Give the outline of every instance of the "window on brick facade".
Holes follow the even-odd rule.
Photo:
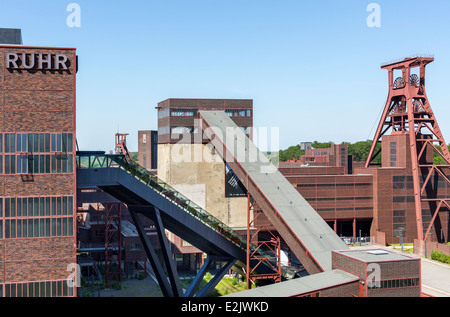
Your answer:
[[[62,135],[59,133],[52,133],[51,136],[51,152],[62,152]]]
[[[15,166],[16,162],[15,161],[15,156],[13,155],[5,155],[5,174],[15,174],[16,171]]]
[[[397,165],[397,143],[395,142],[390,142],[390,166],[392,167],[396,167]]]
[[[233,117],[250,117],[251,115],[251,110],[249,109],[226,109],[225,112],[226,112],[228,116]]]
[[[27,174],[28,172],[28,156],[26,155],[17,155],[16,157],[17,161],[16,166],[16,173],[19,174]]]
[[[16,134],[16,152],[19,153],[26,153],[28,150],[28,135],[26,134]]]
[[[15,151],[15,134],[5,134],[5,153],[14,153]]]
[[[48,218],[16,218],[18,219],[9,218],[5,219],[5,239],[24,238],[54,237],[61,236],[73,236],[73,217],[62,217],[52,218],[46,217]],[[2,226],[2,221],[0,221],[0,226]]]
[[[186,109],[172,108],[171,111],[171,116],[183,116],[192,117],[197,115],[198,111],[197,109]]]

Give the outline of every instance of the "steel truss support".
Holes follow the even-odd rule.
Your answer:
[[[116,279],[121,282],[122,273],[121,262],[122,245],[121,222],[121,203],[105,203],[104,206],[105,218],[104,216],[105,224],[105,280],[106,288],[109,288],[111,280]]]
[[[213,260],[212,257],[207,257],[204,263],[197,274],[195,278],[191,283],[187,290],[186,289],[185,296],[188,297],[193,297],[205,275],[209,266]]]
[[[176,292],[174,292],[174,288],[177,289],[177,287],[172,287],[167,278],[162,265],[160,262],[156,252],[151,243],[149,238],[146,233],[143,224],[139,218],[138,213],[142,210],[141,207],[128,206],[129,211],[142,243],[144,249],[151,264],[153,270],[155,274],[159,285],[164,296],[165,297],[172,297],[176,296]]]
[[[184,294],[180,283],[178,273],[176,269],[176,263],[170,249],[170,243],[165,234],[165,229],[162,222],[159,209],[152,206],[128,206],[129,211],[139,235],[142,244],[150,262],[164,296],[167,297],[193,297],[198,288],[212,261],[221,261],[227,263],[214,276],[212,280],[197,293],[196,297],[203,297],[208,295],[220,281],[226,273],[235,263],[236,259],[225,257],[209,256],[188,289]],[[160,243],[164,265],[160,261],[157,254],[146,233],[138,214],[142,214],[155,222]],[[168,273],[165,272],[164,267]]]
[[[236,259],[228,259],[226,264],[222,267],[206,285],[197,293],[196,297],[205,297],[209,295],[209,294],[215,287],[220,281],[226,273],[226,272],[230,270],[236,261]]]
[[[256,203],[251,199],[251,196],[248,192],[247,199],[248,197],[247,220],[247,262],[246,271],[247,289],[251,289],[251,283],[259,279],[272,279],[276,283],[281,282],[281,244],[280,237],[273,235],[271,231],[264,226],[259,226],[253,234],[251,232],[251,226],[255,227],[255,223],[258,217],[263,214],[261,210],[255,210]],[[271,267],[274,273],[270,274],[258,274],[257,272],[258,266],[263,263]],[[270,240],[264,241],[259,241],[259,233],[264,230],[269,232],[271,236]],[[273,254],[273,256],[260,257],[258,254],[263,248],[266,255],[268,252]],[[256,243],[256,247],[252,249],[251,246],[252,243]],[[254,217],[251,221],[251,212],[253,212]],[[252,261],[252,267],[250,264]]]
[[[234,264],[236,260],[229,258],[224,258],[213,256],[208,256],[205,261],[201,268],[185,293],[185,297],[203,297],[208,296],[210,292],[214,289],[217,284],[223,277],[226,273]],[[226,262],[225,266],[221,270],[215,274],[214,278],[202,289],[201,289],[197,295],[194,295],[198,288],[203,278],[207,271],[209,266],[213,261],[222,261]]]
[[[165,234],[165,229],[162,222],[159,209],[153,207],[155,216],[155,222],[159,239],[164,260],[166,268],[174,296],[176,297],[180,297],[184,296],[182,288],[179,279],[178,273],[176,267],[176,263],[170,248],[170,244]]]
[[[381,137],[390,130],[396,134],[409,135],[410,156],[414,189],[415,209],[417,232],[417,239],[426,241],[432,227],[435,223],[437,214],[442,207],[450,208],[450,198],[436,198],[437,186],[432,185],[431,176],[439,177],[450,185],[450,181],[442,170],[444,168],[450,168],[450,154],[443,136],[425,93],[425,67],[435,59],[431,57],[415,57],[407,58],[402,61],[383,65],[381,69],[387,69],[389,76],[389,95],[370,150],[365,166],[379,165],[373,161],[380,151],[376,151],[376,147],[381,141]],[[428,206],[433,215],[432,220],[426,229],[423,220],[423,206]],[[433,157],[430,153],[439,155],[446,164],[440,165],[434,164]],[[393,81],[394,70],[400,70],[402,75]],[[411,69],[419,66],[420,76],[411,73]]]

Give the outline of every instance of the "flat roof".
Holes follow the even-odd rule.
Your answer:
[[[57,50],[76,50],[76,48],[62,47],[44,46],[31,46],[12,44],[5,44],[1,43],[0,46],[0,48],[10,48],[29,49],[38,49]]]
[[[340,179],[345,177],[346,178],[353,178],[358,177],[356,178],[367,177],[373,177],[373,174],[283,174],[286,178],[290,177],[309,178],[314,177],[321,178],[334,177],[338,176]],[[348,182],[351,183],[353,182]]]
[[[411,255],[407,255],[403,253],[397,252],[393,250],[382,248],[370,248],[368,249],[353,249],[347,250],[331,251],[333,252],[341,254],[358,260],[364,262],[375,262],[394,261],[398,261],[419,260],[420,258]]]
[[[312,292],[340,285],[359,281],[359,277],[353,274],[337,269],[335,270],[327,271],[304,277],[297,278],[279,283],[269,285],[255,288],[253,289],[235,293],[225,296],[226,297],[290,297]]]
[[[166,99],[160,102],[162,102],[168,100],[200,100],[204,101],[211,100],[219,101],[224,100],[240,100],[249,101],[253,101],[253,99],[249,99],[243,98],[245,99],[237,98],[168,98]]]

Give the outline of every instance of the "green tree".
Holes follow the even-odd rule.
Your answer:
[[[354,143],[346,142],[342,142],[342,144],[348,144],[348,154],[353,156],[353,161],[362,162],[366,162],[372,143],[371,139],[365,141],[361,141]],[[279,162],[285,162],[294,158],[298,159],[305,153],[300,149],[300,145],[294,145],[296,146],[291,146],[284,150],[279,150]],[[311,146],[316,149],[323,148],[329,148],[335,143],[331,142],[322,142],[314,141]],[[375,157],[374,162],[381,164],[381,153]],[[375,153],[379,150],[381,145],[377,144],[375,151]]]
[[[294,145],[296,146],[291,146],[285,150],[280,150],[279,153],[279,161],[281,162],[285,162],[294,158],[299,159],[301,153],[300,150],[300,145]]]
[[[360,141],[353,144],[349,143],[348,144],[348,154],[353,156],[353,161],[359,162],[363,162],[366,161],[372,145],[372,141],[371,140],[368,140],[364,141]],[[379,147],[379,144],[377,148],[376,151]],[[380,161],[378,162],[381,162],[381,158]]]
[[[335,143],[331,142],[321,142],[315,141],[312,143],[312,147],[316,149],[323,148],[331,148],[331,145]]]
[[[435,151],[433,151],[433,160],[434,164],[439,165],[445,165],[446,163],[444,159]],[[440,152],[442,153],[442,149],[441,151],[440,147],[437,147]],[[449,150],[450,152],[450,145],[447,146]]]

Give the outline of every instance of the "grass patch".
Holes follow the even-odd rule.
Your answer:
[[[431,253],[431,259],[437,261],[448,264],[450,264],[450,255],[448,255],[442,252],[437,250],[433,250]]]
[[[241,281],[237,278],[228,277],[224,277],[216,286],[214,290],[210,293],[209,297],[217,297],[226,295],[241,291],[246,290],[246,283]],[[200,284],[199,289],[202,289],[213,277],[211,273],[207,272],[204,277],[202,282]],[[187,289],[193,280],[194,279],[185,279],[181,281],[181,283],[183,288]]]

